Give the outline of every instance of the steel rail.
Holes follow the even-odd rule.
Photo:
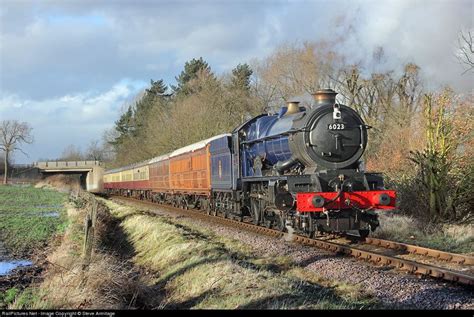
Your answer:
[[[293,241],[304,245],[313,246],[321,249],[339,254],[349,255],[362,260],[366,260],[375,264],[384,265],[391,265],[398,269],[406,271],[421,276],[428,276],[458,283],[465,285],[474,286],[474,276],[429,264],[420,263],[415,261],[404,259],[374,251],[370,251],[343,244],[315,238],[310,238],[294,234]],[[203,219],[207,219],[237,228],[243,228],[256,233],[263,234],[280,239],[288,234],[278,230],[258,226],[251,223],[243,222],[213,215],[193,210],[187,210],[167,205],[164,205],[147,201],[127,198],[122,196],[114,196],[121,198],[118,200],[137,202],[156,207],[161,207],[187,215],[191,214],[199,217]],[[397,248],[404,250],[412,250],[413,253],[426,256],[426,251],[421,251],[424,249],[430,250],[429,254],[435,254],[434,251],[438,252],[439,256],[433,256],[439,259],[451,261],[459,261],[460,264],[471,265],[471,257],[463,255],[434,250],[419,247],[391,241],[372,238],[365,238],[370,240],[369,244],[380,246],[390,249]]]
[[[371,237],[367,237],[364,242],[371,245],[378,246],[395,250],[406,251],[410,253],[434,258],[445,261],[452,262],[460,264],[469,265],[474,265],[474,257],[472,256],[447,252],[409,244],[386,240]]]

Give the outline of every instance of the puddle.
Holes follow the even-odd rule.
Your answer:
[[[20,267],[28,266],[32,264],[32,262],[31,261],[23,260],[13,260],[11,261],[0,261],[0,276],[9,274],[13,269]]]
[[[44,208],[59,209],[63,207],[63,205],[61,204],[57,205],[35,205],[34,208],[37,209],[42,209],[40,208],[46,209]]]
[[[41,216],[44,217],[59,217],[59,212],[50,212],[46,213],[42,213]]]
[[[4,214],[10,216],[34,217],[36,216],[39,217],[56,217],[56,218],[60,216],[60,212],[55,210],[49,211],[19,211],[15,212],[0,210],[0,214]]]

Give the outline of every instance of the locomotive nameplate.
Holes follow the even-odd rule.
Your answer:
[[[328,130],[345,130],[346,127],[344,123],[330,123],[332,124],[328,124]]]

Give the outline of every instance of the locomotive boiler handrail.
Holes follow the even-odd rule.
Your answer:
[[[283,135],[288,135],[295,134],[301,132],[310,132],[310,130],[303,128],[299,129],[294,129],[275,135],[267,136],[260,138],[252,140],[244,141],[240,143],[243,144],[249,144],[263,141],[267,140],[281,137]]]
[[[362,132],[364,132],[363,128],[364,126],[367,130],[367,127],[363,125],[360,125],[359,128],[360,128],[360,132],[361,142],[359,146],[361,147],[359,148],[363,148],[365,139],[364,137],[364,133]]]

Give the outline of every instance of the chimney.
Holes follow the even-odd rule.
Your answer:
[[[316,102],[314,107],[318,107],[324,105],[329,105],[333,106],[335,104],[336,100],[336,96],[338,93],[331,89],[324,89],[316,91],[317,92],[313,94],[313,96]]]

